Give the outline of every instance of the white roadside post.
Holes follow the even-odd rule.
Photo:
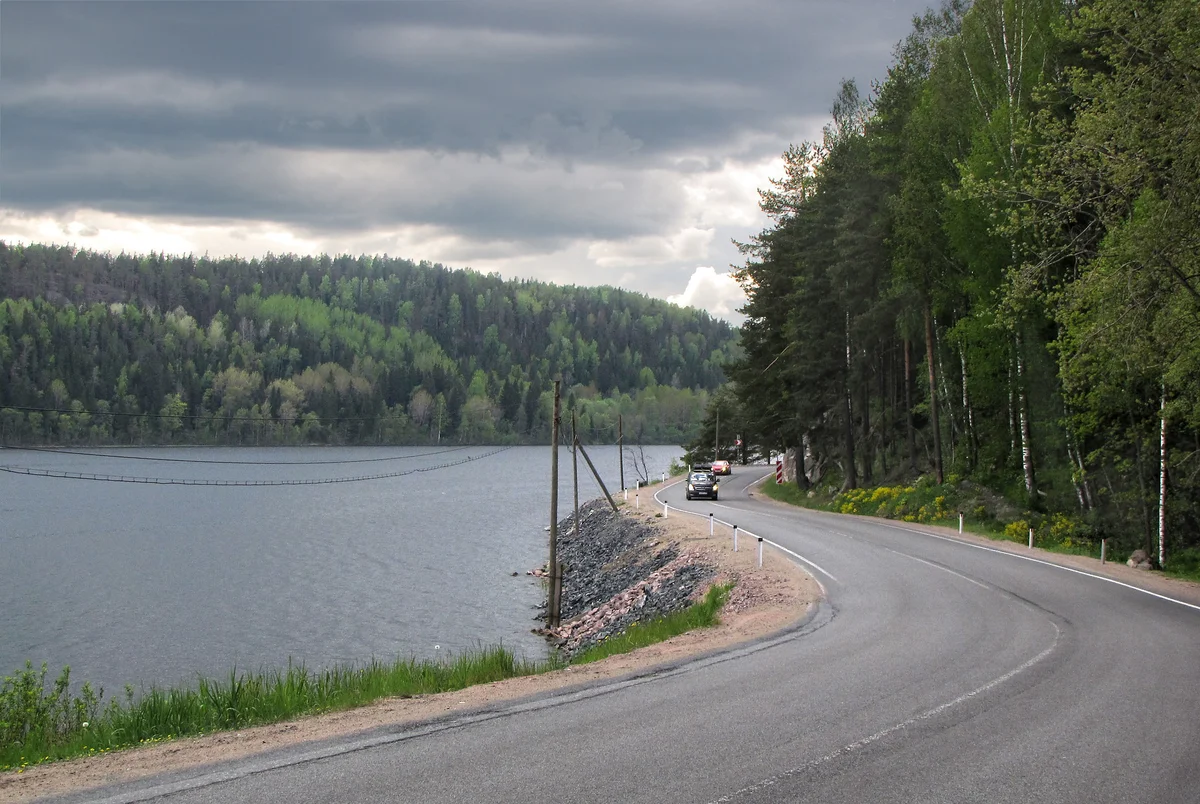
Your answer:
[[[963,532],[964,515],[960,511],[958,515],[959,523],[958,531],[961,535]]]
[[[627,488],[623,488],[622,490],[625,503],[628,499],[628,492]]]
[[[733,526],[733,544],[734,552],[738,552],[738,527],[735,523]]]
[[[710,523],[710,537],[714,535],[714,515],[711,511],[709,515]]]
[[[1031,550],[1034,545],[1034,531],[1031,526],[1029,529],[1029,536],[1028,546]]]
[[[664,500],[663,507],[663,517],[666,518],[668,514],[668,505]]]
[[[758,561],[758,567],[762,568],[763,560],[763,537],[759,536],[757,538],[758,551],[757,555]]]
[[[1106,539],[1102,539],[1101,546],[1100,560],[1101,564],[1106,564]]]

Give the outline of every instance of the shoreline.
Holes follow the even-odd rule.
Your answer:
[[[698,657],[762,639],[791,628],[805,618],[823,597],[819,585],[804,569],[773,548],[764,550],[764,566],[758,569],[752,550],[734,551],[726,534],[709,535],[702,519],[687,517],[660,519],[650,506],[635,511],[629,504],[619,504],[623,516],[662,530],[663,539],[704,557],[718,568],[712,584],[736,581],[716,626],[695,630],[631,652],[536,675],[522,676],[449,692],[403,698],[388,698],[353,709],[307,716],[277,723],[172,740],[55,762],[0,774],[0,802],[23,802],[193,769],[306,743],[343,737],[381,727],[410,728],[483,707],[501,705],[628,676],[657,672]]]

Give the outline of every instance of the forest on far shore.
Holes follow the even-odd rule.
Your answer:
[[[549,439],[553,380],[561,377],[564,409],[575,412],[584,443],[616,443],[619,416],[627,443],[680,443],[693,435],[712,391],[724,381],[723,363],[737,354],[737,330],[707,313],[612,287],[559,286],[385,257],[270,255],[262,259],[100,253],[51,244],[16,245],[0,243],[0,441],[12,444],[302,444],[543,443]]]

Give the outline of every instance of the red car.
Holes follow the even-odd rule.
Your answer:
[[[731,462],[723,460],[712,461],[712,470],[715,475],[732,475]]]

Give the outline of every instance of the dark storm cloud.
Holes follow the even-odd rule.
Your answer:
[[[921,3],[913,0],[825,0],[821,2],[659,2],[570,4],[558,2],[68,3],[4,1],[0,9],[0,206],[31,212],[86,206],[134,215],[273,220],[313,229],[358,229],[407,223],[443,226],[476,238],[616,238],[652,233],[668,225],[680,191],[643,172],[650,168],[684,174],[720,169],[727,158],[766,158],[799,137],[798,120],[825,113],[842,76],[878,77]],[[621,187],[595,191],[609,173]],[[345,157],[361,153],[366,170]],[[305,152],[300,164],[286,156]]]

